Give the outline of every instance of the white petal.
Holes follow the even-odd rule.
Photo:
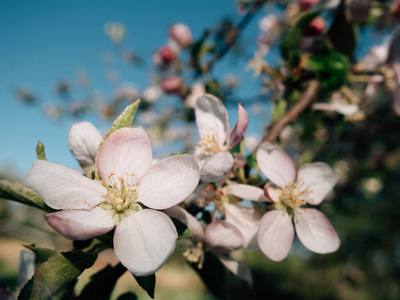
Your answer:
[[[283,192],[281,188],[275,188],[271,186],[271,185],[267,183],[264,187],[264,193],[267,197],[269,199],[273,202],[277,202],[280,201],[281,195],[282,197]]]
[[[233,273],[240,278],[244,280],[248,283],[250,288],[252,288],[253,282],[251,272],[249,268],[244,264],[240,262],[222,255],[221,255],[216,256],[220,259],[221,263]]]
[[[108,193],[99,181],[92,180],[84,176],[78,172],[67,167],[43,160],[34,160],[32,168],[28,171],[26,179],[29,185],[42,197],[46,204],[55,209],[81,209],[90,210],[105,200],[100,196]]]
[[[274,210],[267,213],[263,216],[261,220],[257,238],[260,248],[265,255],[272,260],[276,261],[280,261],[287,257],[292,245],[294,237],[294,229],[292,224],[291,219],[286,212],[278,211],[279,210]]]
[[[93,166],[95,162],[95,158],[99,147],[102,140],[102,136],[100,132],[90,123],[86,121],[75,124],[72,126],[69,132],[68,137],[68,145],[70,150],[73,155],[78,161],[82,167],[89,167]]]
[[[156,209],[165,209],[173,206],[187,199],[193,192],[197,186],[199,181],[199,167],[198,163],[194,157],[189,155],[178,155],[166,158],[155,164],[143,177],[138,184],[139,197],[137,201],[142,203],[149,207]]]
[[[225,212],[226,222],[230,223],[236,226],[244,237],[244,247],[253,250],[260,250],[257,241],[257,232],[259,227],[261,216],[252,208],[237,204],[225,204],[224,207]]]
[[[324,214],[319,211],[315,209],[305,209],[300,215],[299,213],[295,214],[295,224],[296,232],[302,244],[310,250],[317,253],[328,253],[336,251],[340,245],[340,241],[335,230],[329,221]]]
[[[251,200],[253,201],[270,202],[270,200],[266,198],[264,194],[264,190],[258,187],[253,186],[244,184],[229,184],[227,188],[227,193],[236,197],[243,199]]]
[[[204,236],[204,231],[203,227],[199,221],[192,215],[187,212],[186,210],[181,207],[177,205],[163,211],[165,213],[172,218],[176,218],[188,227],[195,241],[199,241],[203,240]]]
[[[307,189],[309,192],[304,195],[303,199],[307,202],[314,205],[321,203],[326,196],[333,188],[337,181],[337,176],[333,172],[332,168],[330,168],[327,164],[320,162],[302,165],[299,169],[297,179],[298,188],[301,190]]]
[[[294,183],[295,175],[296,171],[293,163],[289,156],[282,150],[279,147],[268,142],[264,142],[259,148],[256,155],[258,164],[261,170],[266,177],[271,181],[279,187],[283,188],[290,183]]]
[[[138,212],[127,214],[125,218],[117,225],[114,236],[114,247],[116,255],[125,267],[136,276],[145,276],[155,273],[165,262],[175,249],[175,244],[177,237],[176,229],[173,223],[169,217],[161,212],[148,209],[145,209]]]
[[[218,181],[221,177],[233,167],[234,163],[233,157],[231,153],[227,151],[223,151],[225,152],[220,152],[214,155],[209,159],[205,162],[201,169],[201,181],[205,183],[209,183]]]
[[[241,233],[237,228],[237,227],[227,222],[220,220],[216,220],[211,223],[206,227],[205,232],[205,242],[209,250],[216,253],[228,253],[234,250],[236,250],[243,246],[244,242],[244,239]]]
[[[111,183],[108,177],[111,173],[114,173],[116,177],[120,177],[133,184],[136,184],[140,179],[149,169],[152,165],[153,161],[151,148],[149,138],[142,128],[122,128],[116,131],[104,142],[100,148],[97,160],[97,165],[100,176],[104,180],[109,184]],[[128,179],[126,173],[130,174],[134,173],[135,174],[133,179]]]
[[[222,146],[226,140],[227,136],[229,132],[229,127],[228,114],[226,109],[220,100],[212,95],[208,94],[205,94],[198,99],[196,103],[195,108],[196,123],[201,137],[216,133],[216,140],[219,146]]]
[[[114,212],[110,210],[107,211],[99,207],[97,207],[90,211],[80,210],[65,210],[45,215],[46,220],[50,226],[62,235],[71,240],[84,240],[104,234],[108,232],[114,228],[115,224],[113,216]]]

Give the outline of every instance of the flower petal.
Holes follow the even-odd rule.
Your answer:
[[[169,217],[161,212],[148,209],[145,209],[138,212],[127,214],[125,218],[117,225],[114,236],[114,247],[116,255],[125,267],[136,276],[145,276],[155,273],[165,262],[175,249],[175,244],[177,237],[176,229],[173,223]]]
[[[193,215],[189,214],[186,210],[181,207],[177,205],[162,211],[172,218],[178,219],[180,221],[188,227],[195,241],[199,241],[203,240],[204,236],[204,230],[202,225],[201,224]]]
[[[195,108],[196,123],[201,137],[209,135],[216,134],[216,140],[219,146],[223,145],[226,139],[229,132],[229,127],[228,114],[226,109],[220,100],[214,96],[209,94],[205,94],[198,99],[196,103]]]
[[[42,197],[46,204],[55,209],[81,209],[90,210],[103,201],[102,194],[107,194],[106,190],[99,181],[92,180],[84,176],[78,172],[70,168],[43,160],[34,160],[32,167],[28,172],[26,178],[29,185]]]
[[[297,179],[298,189],[302,190],[306,189],[310,192],[304,194],[303,199],[310,204],[317,205],[322,202],[325,197],[333,188],[337,181],[337,176],[333,172],[332,168],[326,164],[321,162],[302,165],[299,169]]]
[[[296,171],[293,163],[289,156],[282,150],[279,147],[268,142],[264,142],[259,148],[256,155],[258,164],[261,170],[266,177],[271,181],[279,187],[283,188],[290,183],[294,183],[295,175]]]
[[[102,136],[95,126],[85,120],[84,122],[80,122],[72,126],[69,132],[68,137],[68,145],[70,150],[73,155],[78,161],[83,168],[88,167],[92,167],[95,163],[95,158],[99,147],[102,140]]]
[[[267,183],[264,187],[263,190],[264,190],[264,194],[267,198],[268,199],[273,202],[277,202],[280,201],[281,195],[282,197],[283,192],[281,188],[275,188],[271,186],[271,185]]]
[[[227,193],[234,196],[239,198],[244,199],[255,201],[265,202],[269,202],[271,201],[267,198],[266,198],[264,194],[264,190],[258,187],[245,184],[229,184],[227,188]]]
[[[252,208],[237,204],[225,204],[224,207],[225,212],[226,222],[230,223],[236,226],[244,237],[244,247],[253,250],[260,250],[257,241],[257,232],[259,227],[261,216]]]
[[[223,151],[225,152],[220,152],[214,155],[206,162],[205,162],[201,168],[201,181],[205,183],[209,183],[218,181],[221,177],[233,167],[234,163],[233,157],[231,153],[227,151]]]
[[[194,157],[186,154],[187,155],[178,155],[166,158],[155,164],[142,178],[138,184],[139,197],[137,201],[142,203],[147,206],[156,209],[165,209],[173,206],[187,199],[194,191],[199,181],[199,167],[198,163]]]
[[[228,257],[221,255],[217,256],[223,265],[233,273],[240,278],[244,280],[248,283],[250,288],[252,288],[253,282],[251,272],[248,266],[244,264],[243,263]]]
[[[234,250],[236,250],[243,246],[244,242],[244,239],[241,233],[237,227],[225,221],[221,220],[215,220],[206,227],[205,232],[205,242],[209,250],[216,253],[228,253]]]
[[[122,128],[116,131],[104,142],[100,148],[97,159],[97,165],[100,176],[104,180],[109,184],[112,184],[108,177],[112,172],[118,177],[123,178],[126,182],[128,179],[126,173],[134,173],[135,175],[133,179],[128,181],[132,184],[136,184],[140,179],[149,169],[152,165],[153,161],[151,147],[149,139],[147,135],[143,129],[141,127],[137,128]]]
[[[72,240],[84,240],[104,234],[108,232],[114,228],[115,224],[113,216],[114,212],[110,210],[108,211],[96,206],[92,211],[78,210],[66,210],[48,214],[45,217],[48,224],[59,233],[65,237]]]
[[[294,237],[294,229],[292,224],[291,219],[286,212],[278,211],[279,210],[274,210],[267,213],[263,216],[261,220],[257,238],[260,248],[265,255],[272,260],[276,261],[280,261],[287,257],[292,245]]]
[[[249,121],[249,117],[242,104],[238,104],[238,120],[236,124],[230,133],[229,138],[229,144],[228,149],[230,149],[240,142],[247,128]]]
[[[328,253],[336,251],[340,245],[340,241],[335,230],[329,221],[324,214],[319,211],[315,209],[307,209],[303,210],[301,214],[297,213],[294,218],[295,224],[296,232],[300,240],[305,247],[314,252],[319,253]]]

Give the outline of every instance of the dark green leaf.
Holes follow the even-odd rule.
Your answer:
[[[18,296],[18,300],[29,300],[31,299],[31,295],[33,288],[33,278],[31,278],[24,286],[20,292]]]
[[[97,273],[92,276],[90,281],[85,287],[77,299],[79,300],[90,299],[106,300],[109,299],[117,281],[126,271],[126,268],[120,263],[114,267],[108,265]]]
[[[36,247],[35,244],[30,244],[32,245],[25,245],[23,246],[35,253],[35,263],[36,267],[41,264],[45,262],[50,258],[56,255],[57,253],[57,251],[51,249]]]
[[[126,293],[125,293],[121,295],[116,299],[118,300],[137,300],[137,296],[133,293],[132,292],[128,292]]]
[[[140,103],[140,99],[139,99],[125,108],[125,109],[117,118],[110,129],[104,137],[101,142],[99,148],[109,136],[117,130],[126,127],[130,127],[132,123],[134,117],[138,108]],[[101,179],[98,173],[97,166],[97,161],[98,151],[96,156],[95,171],[95,177],[96,181]]]
[[[154,295],[156,280],[156,278],[155,274],[150,275],[146,276],[136,276],[132,274],[136,280],[139,285],[143,288],[152,299],[154,299]]]
[[[182,235],[187,229],[187,226],[177,219],[173,218],[170,219],[173,221],[173,222],[177,230],[178,236]]]
[[[256,157],[255,155],[251,155],[247,157],[246,160],[247,164],[252,168],[256,168],[258,167]]]
[[[71,251],[59,253],[49,259],[35,270],[33,288],[31,298],[34,299],[61,299],[66,296],[67,296],[75,282],[77,277],[80,276],[83,271],[93,265],[97,258],[97,254],[82,252],[84,251]]]
[[[47,212],[54,212],[55,210],[47,206],[41,198],[33,189],[29,187],[16,182],[12,182],[5,180],[0,180],[0,198],[11,200],[18,202],[41,209]]]
[[[42,145],[41,141],[38,141],[36,148],[36,154],[38,159],[41,160],[47,160],[46,155],[45,149],[43,143]]]

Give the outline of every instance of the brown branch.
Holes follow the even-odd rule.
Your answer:
[[[310,106],[315,99],[318,93],[320,86],[320,82],[317,80],[310,80],[306,89],[297,103],[284,115],[274,123],[268,131],[268,133],[262,141],[258,145],[254,150],[252,154],[254,155],[257,151],[261,144],[265,142],[274,142],[278,136],[285,126],[292,122],[296,120],[299,115],[309,106]]]

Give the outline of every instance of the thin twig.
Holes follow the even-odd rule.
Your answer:
[[[254,155],[257,151],[260,146],[263,142],[274,142],[278,136],[285,126],[292,122],[296,120],[299,115],[309,106],[310,106],[315,99],[318,93],[320,86],[320,82],[317,80],[310,80],[306,89],[297,103],[284,115],[274,123],[263,140],[262,140],[254,150],[252,154]]]

